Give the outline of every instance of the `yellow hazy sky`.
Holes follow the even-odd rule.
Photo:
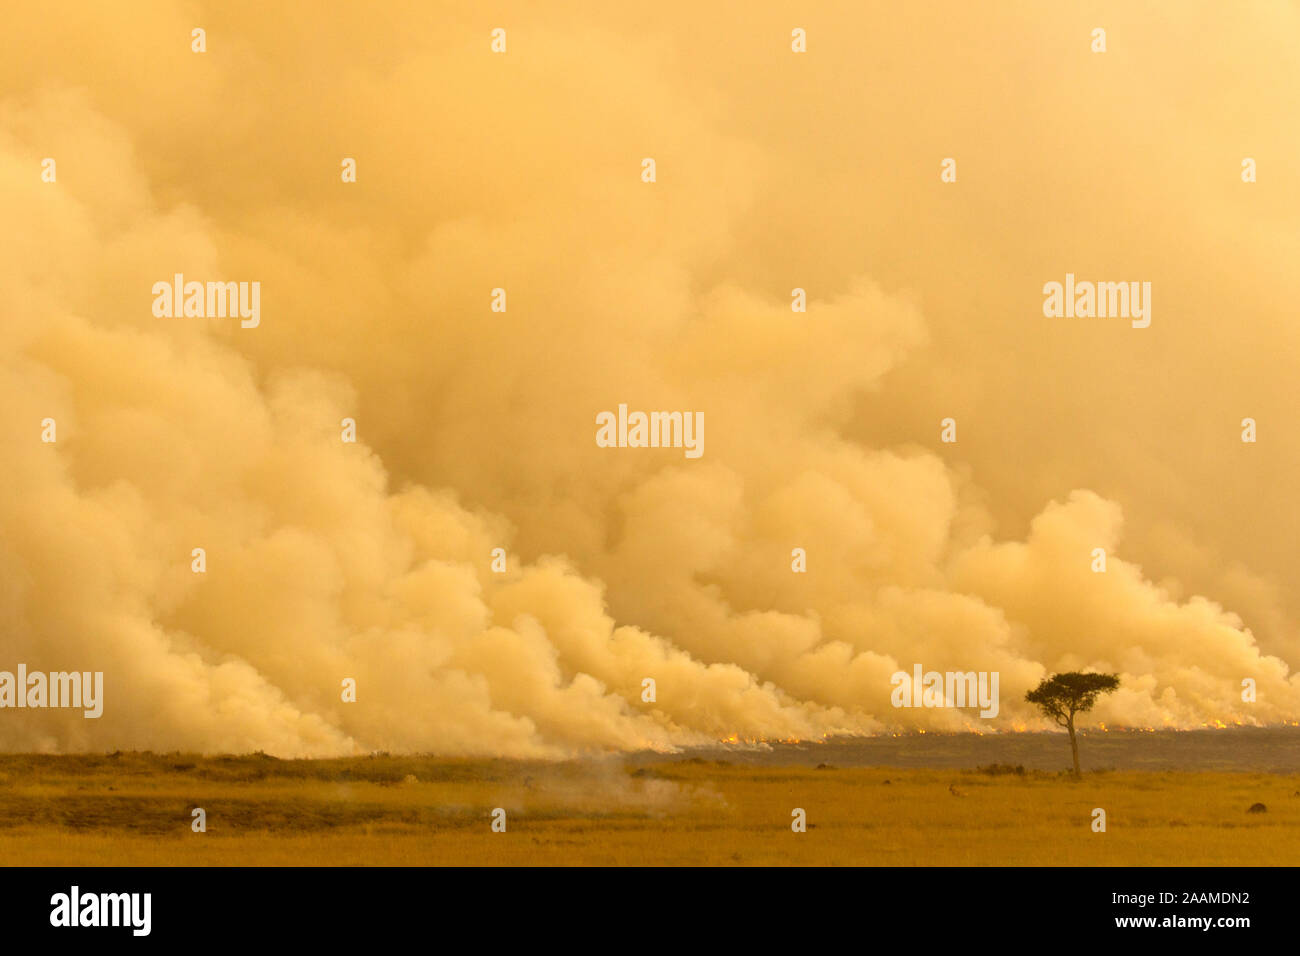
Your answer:
[[[104,671],[105,712],[0,709],[1,748],[262,750],[286,756],[388,750],[547,756],[747,738],[801,738],[902,727],[1005,730],[1044,727],[1023,693],[1053,671],[1096,668],[1122,675],[1094,715],[1110,724],[1191,727],[1300,718],[1296,406],[1300,291],[1300,6],[1293,2],[671,3],[27,3],[9,11],[0,49],[0,290],[0,669]],[[891,707],[891,674],[913,669],[999,672],[1001,713]],[[619,407],[703,413],[704,450],[598,447],[595,416]],[[1045,317],[1044,283],[1150,282],[1150,327],[1119,318]],[[260,320],[155,316],[153,287],[185,280],[260,283]]]

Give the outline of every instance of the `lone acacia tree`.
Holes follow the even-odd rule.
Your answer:
[[[1050,676],[1026,694],[1025,700],[1037,705],[1043,713],[1068,730],[1073,758],[1073,773],[1077,779],[1081,775],[1075,727],[1075,715],[1090,710],[1100,695],[1115,690],[1119,685],[1118,674],[1068,672]]]

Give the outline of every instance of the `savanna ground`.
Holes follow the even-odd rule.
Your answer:
[[[682,865],[1293,865],[1300,862],[1300,773],[1105,771],[1086,773],[1079,783],[1061,773],[999,765],[975,770],[823,766],[764,766],[701,758],[655,761],[590,760],[553,764],[387,756],[326,760],[279,760],[262,755],[232,757],[127,753],[97,756],[0,755],[0,862],[7,865]],[[497,806],[506,810],[506,833],[492,833],[489,816]],[[792,808],[807,811],[808,832],[791,832]],[[207,833],[191,831],[193,808],[206,810]],[[1107,832],[1092,832],[1092,810],[1107,811]],[[1267,812],[1247,812],[1259,802]]]

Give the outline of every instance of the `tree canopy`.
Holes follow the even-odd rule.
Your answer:
[[[1044,679],[1037,687],[1026,694],[1026,701],[1036,704],[1044,713],[1066,728],[1071,725],[1075,714],[1091,710],[1100,694],[1118,689],[1119,675],[1098,673],[1066,672]]]

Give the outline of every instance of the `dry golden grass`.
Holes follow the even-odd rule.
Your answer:
[[[1081,783],[1056,774],[923,770],[760,767],[694,760],[632,768],[616,760],[553,764],[390,757],[283,762],[270,758],[127,754],[111,757],[0,756],[0,860],[9,865],[682,865],[991,865],[1295,865],[1300,859],[1300,776],[1279,774],[1110,772],[1087,774]],[[507,833],[491,833],[489,815],[494,806],[507,809]],[[792,807],[805,808],[810,830],[793,834],[790,825]],[[1093,833],[1090,825],[1094,806],[1107,810],[1108,833]],[[191,808],[206,809],[208,833],[191,832]],[[1265,813],[1246,812],[1256,801],[1268,805]]]

